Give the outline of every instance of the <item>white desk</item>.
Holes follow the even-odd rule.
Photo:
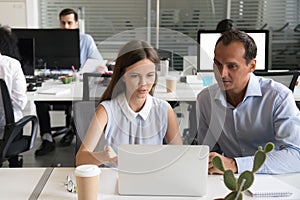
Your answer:
[[[67,191],[64,185],[67,175],[74,175],[74,168],[54,168],[51,173],[52,169],[40,168],[0,168],[0,195],[1,199],[17,200],[24,199],[37,199],[32,197],[32,194],[35,188],[39,187],[43,188],[39,196],[35,196],[40,200],[54,200],[77,199],[76,193],[71,193]],[[99,200],[120,199],[156,199],[161,199],[196,200],[211,200],[215,198],[225,197],[230,191],[224,185],[221,175],[208,175],[208,187],[207,194],[202,197],[175,197],[171,196],[167,197],[155,196],[122,196],[118,195],[117,181],[118,177],[117,170],[108,168],[101,168],[102,172],[100,176],[99,194],[98,197]],[[293,196],[282,198],[274,198],[274,200],[291,199],[295,200],[300,198],[300,173],[295,174],[275,175],[279,179],[295,187]],[[44,176],[47,170],[51,172],[49,179]],[[245,194],[243,199],[248,200],[254,199]],[[45,179],[46,183],[45,185],[41,184],[41,179]]]
[[[13,200],[28,199],[31,195],[43,174],[46,169],[47,168],[21,168],[23,169],[17,168],[0,168],[0,199],[7,200]]]
[[[31,101],[75,101],[82,100],[83,88],[83,82],[81,81],[73,82],[69,84],[64,84],[59,80],[48,80],[42,83],[42,87],[40,87],[34,92],[27,92],[28,100]],[[175,93],[167,93],[166,91],[165,80],[163,76],[158,76],[158,82],[155,89],[154,96],[168,101],[195,101],[197,95],[203,88],[201,84],[190,84],[179,82],[177,84],[177,88]],[[38,91],[47,89],[50,88],[55,88],[59,91],[67,90],[68,91],[61,94],[54,95],[44,94],[39,94]]]
[[[225,197],[230,191],[226,187],[223,182],[221,175],[208,175],[208,187],[207,194],[202,197],[172,197],[150,196],[122,196],[118,195],[117,180],[118,175],[116,169],[102,168],[102,172],[100,178],[99,193],[98,198],[99,200],[114,199],[153,199],[164,199],[193,200],[211,200],[215,198]],[[74,193],[67,192],[64,186],[64,182],[67,175],[73,174],[75,168],[55,168],[52,173],[40,195],[38,200],[55,200],[76,199],[76,194]],[[288,198],[284,198],[285,200],[290,199],[300,199],[300,173],[296,174],[276,175],[279,179],[288,183],[291,185],[295,186],[295,191],[294,195]],[[249,200],[254,199],[247,195],[243,195],[245,200]],[[275,200],[279,200],[282,198],[272,198]]]
[[[83,85],[82,81],[74,82],[70,84],[64,84],[59,80],[46,80],[43,84],[36,92],[27,92],[28,100],[31,101],[75,101],[82,100],[83,89]],[[154,96],[163,99],[167,101],[183,101],[188,102],[195,101],[198,93],[203,89],[202,85],[199,80],[199,84],[191,84],[179,82],[177,84],[177,88],[175,93],[166,93],[165,78],[161,76],[158,76],[158,82],[155,89]],[[56,95],[48,95],[38,94],[38,91],[41,90],[47,89],[49,88],[56,88],[61,91],[64,90],[68,90],[68,92]],[[294,93],[295,101],[300,101],[300,86],[296,86]],[[171,74],[179,77],[179,72],[172,72]]]

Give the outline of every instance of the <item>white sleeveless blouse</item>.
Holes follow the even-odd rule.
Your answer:
[[[134,112],[129,106],[124,92],[119,95],[113,99],[108,101],[104,101],[100,104],[104,106],[108,116],[108,122],[104,132],[107,145],[111,145],[116,153],[118,152],[118,146],[121,144],[162,144],[166,133],[168,122],[168,103],[165,101],[154,97],[150,95],[148,95],[144,106],[140,112]]]

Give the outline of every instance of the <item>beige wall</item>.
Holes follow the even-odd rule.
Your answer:
[[[8,0],[0,0],[0,24],[3,25],[9,25],[10,27],[17,28],[36,28],[39,26],[38,9],[38,0],[12,0],[14,1]]]

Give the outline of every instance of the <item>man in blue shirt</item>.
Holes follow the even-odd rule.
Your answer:
[[[36,149],[35,156],[41,156],[46,154],[49,152],[54,151],[55,148],[55,144],[51,134],[51,130],[50,117],[49,110],[50,112],[52,106],[56,107],[55,106],[56,102],[35,102],[37,114],[39,120],[41,137],[43,141],[41,145],[37,151]],[[103,58],[98,50],[94,40],[91,35],[80,33],[80,62],[81,68],[88,59],[96,59],[103,62]],[[59,14],[60,26],[61,29],[78,29],[79,25],[78,22],[78,15],[75,10],[68,8],[62,10]],[[74,137],[74,130],[71,130],[63,136],[63,137],[60,141],[61,145],[66,146],[70,145]],[[71,101],[70,103],[64,102],[65,106],[66,113],[69,113],[68,108],[69,110],[72,105]],[[61,107],[61,103],[57,106]]]
[[[300,112],[296,105],[292,92],[285,86],[272,80],[256,76],[252,73],[255,69],[257,48],[253,39],[245,33],[241,31],[230,31],[223,33],[218,40],[215,47],[214,64],[214,71],[217,84],[210,86],[199,93],[197,98],[198,140],[198,144],[209,144],[211,151],[209,158],[209,174],[221,173],[218,169],[214,168],[211,161],[214,156],[220,156],[224,164],[225,169],[231,169],[236,173],[240,173],[246,170],[252,170],[254,154],[259,146],[263,146],[268,142],[273,142],[275,145],[275,150],[269,153],[265,163],[257,173],[279,174],[284,173],[300,172]]]
[[[85,63],[87,59],[91,58],[92,59],[96,59],[102,61],[103,61],[103,59],[100,53],[97,48],[96,44],[91,35],[87,34],[80,33],[80,57],[81,67]],[[75,11],[75,10],[68,8],[66,8],[59,13],[60,24],[60,28],[63,29],[77,29],[79,28],[78,15]]]

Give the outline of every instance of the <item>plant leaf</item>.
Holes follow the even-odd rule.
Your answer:
[[[242,189],[241,190],[241,191],[245,191],[247,189],[253,184],[254,178],[254,173],[251,172],[247,170],[248,171],[244,171],[239,177],[237,181],[238,183],[238,188],[239,188],[244,178],[246,180]]]
[[[268,142],[265,146],[265,148],[264,152],[267,153],[271,152],[274,148],[274,144],[272,142]]]
[[[252,172],[254,173],[262,166],[265,161],[266,157],[266,153],[262,151],[256,151],[254,159]]]
[[[223,173],[225,170],[223,166],[223,164],[221,158],[219,156],[215,156],[212,160],[212,162],[213,166],[222,171]]]
[[[227,188],[233,191],[237,191],[237,181],[232,170],[226,170],[223,175],[224,179],[224,182]]]

